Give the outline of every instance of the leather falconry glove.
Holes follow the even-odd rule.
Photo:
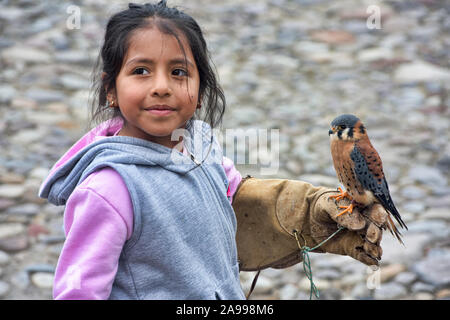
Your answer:
[[[236,237],[239,263],[241,271],[255,271],[270,267],[279,269],[288,267],[302,261],[302,256],[294,234],[297,231],[301,245],[312,248],[326,239],[341,226],[345,228],[312,252],[325,252],[349,256],[367,265],[378,265],[382,252],[380,245],[383,230],[386,226],[387,213],[382,206],[376,203],[364,209],[362,213],[356,208],[352,213],[336,217],[341,210],[338,206],[349,205],[349,200],[343,199],[338,201],[328,196],[340,194],[337,190],[332,190],[322,187],[317,187],[302,181],[279,179],[259,179],[248,177],[243,179],[234,196],[233,205],[237,219],[237,233]]]

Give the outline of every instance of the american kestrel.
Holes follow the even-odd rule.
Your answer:
[[[371,143],[367,134],[367,131],[362,122],[356,116],[349,114],[344,114],[335,118],[331,123],[331,128],[329,131],[331,151],[334,166],[339,180],[345,188],[345,192],[339,187],[340,195],[330,197],[338,199],[347,198],[353,200],[349,206],[339,206],[344,210],[337,215],[339,216],[347,212],[352,212],[354,206],[365,207],[375,202],[379,202],[388,212],[388,226],[390,230],[401,243],[401,235],[395,226],[390,216],[393,215],[402,228],[407,228],[394,204],[389,192],[388,185],[383,172],[382,163],[379,155]]]

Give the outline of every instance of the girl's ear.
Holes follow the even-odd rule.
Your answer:
[[[116,98],[115,90],[109,90],[109,89],[105,84],[104,88],[106,93],[106,96],[107,100],[111,107],[113,107],[117,99]],[[103,81],[107,75],[108,74],[104,72],[103,71],[101,75],[102,81]]]
[[[196,108],[199,109],[201,108],[202,99],[203,98],[199,95]]]

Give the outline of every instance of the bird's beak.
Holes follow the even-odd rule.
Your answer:
[[[328,133],[330,135],[332,135],[334,132],[331,128]]]

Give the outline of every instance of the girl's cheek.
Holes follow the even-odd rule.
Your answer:
[[[145,98],[145,93],[147,92],[144,87],[141,89],[139,84],[128,83],[130,84],[118,92],[119,97],[121,97],[128,102],[132,103],[140,101],[144,96]]]

